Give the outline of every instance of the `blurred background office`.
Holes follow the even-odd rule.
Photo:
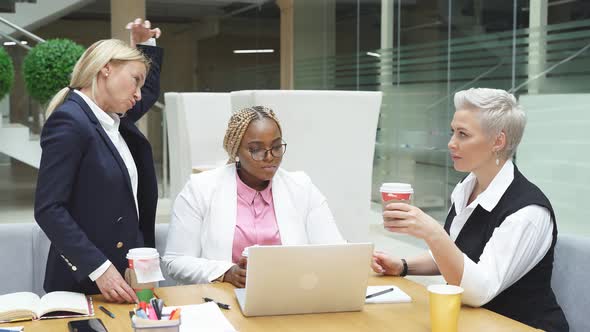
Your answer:
[[[590,2],[585,0],[247,0],[240,1],[221,0],[10,0],[0,2],[0,16],[33,34],[18,33],[8,23],[0,23],[2,43],[14,66],[14,85],[0,105],[0,223],[33,222],[33,199],[40,154],[39,133],[44,121],[43,108],[26,89],[22,71],[24,59],[32,47],[48,39],[67,38],[85,47],[98,39],[114,37],[127,39],[124,23],[136,17],[146,17],[165,31],[158,43],[166,52],[161,79],[163,91],[224,92],[247,89],[287,89],[383,91],[383,99],[376,136],[371,199],[378,202],[381,182],[410,182],[415,188],[415,204],[442,221],[448,210],[450,192],[463,175],[454,171],[447,149],[454,91],[473,87],[487,87],[511,90],[519,99],[528,115],[528,124],[515,162],[548,196],[554,205],[561,233],[572,233],[590,236],[590,227],[584,207],[590,195],[590,114],[587,110],[590,100]],[[140,126],[152,144],[158,175],[160,194],[157,222],[168,222],[170,212],[169,167],[164,97]],[[400,243],[420,247],[421,243],[382,231],[379,204],[373,204],[373,218],[369,222],[373,241],[399,249]]]

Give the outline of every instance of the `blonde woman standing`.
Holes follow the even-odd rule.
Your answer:
[[[121,276],[127,264],[125,255],[130,248],[146,246],[154,247],[154,228],[157,199],[157,186],[150,144],[134,124],[145,114],[158,98],[162,48],[134,44],[145,42],[156,44],[150,38],[159,36],[159,29],[150,29],[150,22],[139,19],[127,26],[131,31],[131,47],[118,40],[101,40],[90,46],[75,65],[69,86],[57,93],[48,106],[48,118],[41,135],[42,154],[35,199],[35,219],[51,241],[44,284],[46,292],[64,290],[91,294],[102,293],[109,302],[137,302],[137,296]]]
[[[279,167],[288,145],[283,141],[280,123],[272,110],[261,105],[238,111],[231,116],[225,136],[224,147],[229,156],[228,165],[192,176],[178,196],[174,204],[166,251],[163,259],[169,276],[184,284],[218,281],[228,282],[237,287],[245,287],[247,260],[241,256],[243,248],[253,245],[273,245],[339,243],[343,241],[326,200],[304,172],[289,172]]]

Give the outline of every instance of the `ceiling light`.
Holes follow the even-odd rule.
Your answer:
[[[244,54],[263,53],[274,53],[274,49],[244,49],[240,50],[233,50],[233,53],[238,54]]]

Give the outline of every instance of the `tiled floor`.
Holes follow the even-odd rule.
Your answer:
[[[34,222],[33,212],[34,194],[37,174],[37,170],[24,164],[14,161],[10,162],[7,158],[0,156],[0,223]],[[423,242],[404,235],[393,234],[384,230],[381,224],[381,208],[378,204],[372,207],[372,215],[369,224],[369,241],[374,243],[376,249],[393,254],[400,257],[408,257],[423,252],[426,248]],[[169,198],[161,198],[158,203],[156,222],[161,223],[169,222],[172,203]],[[439,283],[443,281],[441,277],[408,277],[423,284]]]

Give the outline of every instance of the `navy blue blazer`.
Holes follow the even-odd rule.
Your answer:
[[[42,154],[35,197],[35,219],[50,240],[51,245],[47,261],[44,288],[47,292],[62,290],[95,294],[101,292],[88,276],[108,259],[122,275],[127,265],[125,255],[129,249],[142,246],[155,247],[154,228],[158,189],[150,143],[138,129],[135,124],[157,100],[160,88],[159,81],[163,50],[158,47],[140,46],[141,50],[151,59],[152,64],[144,86],[141,90],[142,98],[121,120],[119,130],[133,156],[138,172],[138,216],[128,172],[122,158],[90,108],[81,97],[72,91],[63,103],[49,116],[42,130],[41,139]]]

